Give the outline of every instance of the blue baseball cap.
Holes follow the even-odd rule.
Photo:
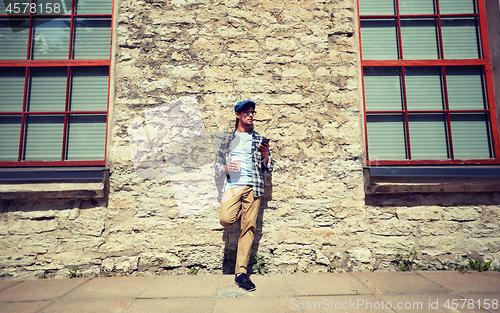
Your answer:
[[[254,101],[250,100],[246,100],[238,102],[235,106],[235,112],[239,112],[240,109],[247,104],[251,104],[255,109],[255,105],[256,106]]]

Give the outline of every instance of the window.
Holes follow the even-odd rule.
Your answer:
[[[478,164],[499,163],[499,145],[486,26],[486,21],[484,0],[358,0],[360,36],[361,47],[368,165],[447,164]]]
[[[108,100],[111,36],[112,0],[35,0],[28,3],[6,1],[0,7],[0,131],[0,167],[18,166],[105,165],[105,156]]]

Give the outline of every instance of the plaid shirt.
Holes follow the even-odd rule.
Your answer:
[[[267,165],[263,162],[262,154],[258,151],[258,147],[261,143],[261,141],[266,137],[259,135],[256,131],[252,131],[252,171],[253,189],[254,197],[261,197],[264,193],[264,178],[263,171],[266,170],[270,172],[273,170],[273,160],[271,157],[271,152],[269,149],[269,157]],[[231,151],[230,146],[231,142],[235,137],[235,133],[233,132],[223,138],[221,142],[220,148],[217,154],[214,166],[215,168],[216,180],[222,181],[225,186],[229,174],[221,172],[222,167],[229,163]],[[222,196],[222,188],[219,188],[219,201]]]

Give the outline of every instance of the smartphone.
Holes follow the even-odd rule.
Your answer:
[[[267,145],[270,141],[270,139],[266,138],[262,140],[262,144],[267,143]]]

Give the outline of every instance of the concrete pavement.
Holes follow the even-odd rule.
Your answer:
[[[250,276],[258,288],[253,292],[246,292],[234,285],[234,275],[181,275],[142,277],[122,277],[8,281],[0,281],[0,312],[52,312],[56,313],[101,312],[253,312],[469,312],[500,312],[500,272],[466,273],[443,271],[421,271],[408,273],[399,272],[279,274]]]

